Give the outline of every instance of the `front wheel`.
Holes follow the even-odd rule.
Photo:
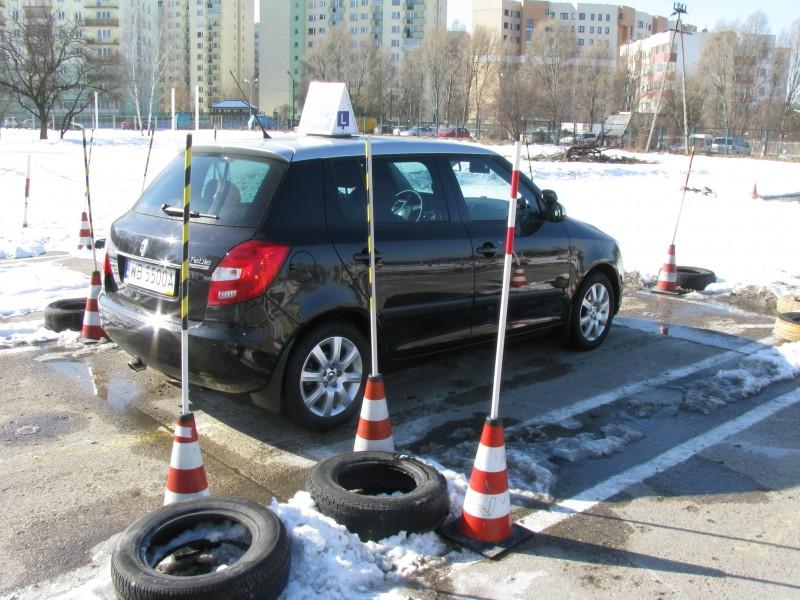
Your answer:
[[[368,344],[362,333],[352,324],[344,322],[327,322],[312,328],[299,339],[288,360],[284,385],[284,406],[287,411],[300,425],[315,431],[329,430],[347,421],[358,411],[364,392],[364,384],[368,363]]]
[[[593,273],[586,277],[577,293],[573,298],[569,324],[571,345],[578,350],[592,350],[601,344],[608,334],[613,319],[615,302],[613,289],[608,278],[601,273]]]

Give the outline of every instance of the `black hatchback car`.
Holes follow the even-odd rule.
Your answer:
[[[255,402],[273,410],[283,410],[309,429],[324,430],[349,419],[359,408],[369,367],[366,195],[363,139],[302,137],[267,140],[253,147],[196,146],[192,159],[189,308],[190,377],[193,384],[228,392],[251,392]],[[476,146],[442,141],[401,140],[394,138],[373,141],[379,342],[382,355],[395,360],[493,338],[497,328],[511,164],[496,152]],[[615,241],[592,226],[567,218],[553,191],[542,191],[523,175],[521,180],[508,320],[509,334],[561,328],[574,347],[587,351],[603,343],[621,302],[621,255]],[[179,268],[181,255],[181,207],[184,171],[182,155],[170,164],[127,213],[115,221],[110,232],[100,313],[104,330],[126,351],[172,378],[180,378]]]

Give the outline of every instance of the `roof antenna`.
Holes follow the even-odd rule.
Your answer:
[[[248,105],[248,107],[253,108],[251,104],[247,101],[246,96],[243,91],[237,79],[230,69],[229,72],[233,79],[242,96],[244,103]],[[254,119],[259,125],[262,131],[264,139],[270,139],[271,137],[267,132],[257,115],[254,115]]]

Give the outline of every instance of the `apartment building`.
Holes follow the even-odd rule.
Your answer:
[[[534,38],[536,28],[543,23],[550,23],[569,27],[575,35],[578,46],[584,51],[593,48],[607,48],[612,62],[617,55],[621,46],[633,40],[643,39],[668,28],[668,18],[650,15],[628,6],[592,3],[549,2],[538,0],[473,0],[472,19],[473,27],[482,26],[497,32],[504,43],[512,48],[519,54],[523,54]]]
[[[305,53],[316,47],[337,27],[345,30],[353,48],[371,45],[387,48],[393,61],[401,61],[405,53],[419,46],[428,31],[445,30],[447,22],[446,0],[260,0],[260,66],[259,87],[260,109],[269,114],[283,105],[292,106],[298,99],[293,98],[303,79],[303,60]]]
[[[162,81],[164,92],[162,96],[162,110],[168,110],[170,101],[170,87],[176,90],[176,108],[180,111],[193,111],[194,97],[197,88],[201,112],[206,112],[215,101],[241,97],[231,73],[236,77],[243,89],[248,85],[244,80],[252,81],[255,77],[254,24],[254,4],[252,0],[159,0],[161,40],[165,61]]]

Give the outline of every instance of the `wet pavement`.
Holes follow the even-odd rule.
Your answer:
[[[786,562],[796,561],[800,532],[792,501],[797,498],[800,466],[796,428],[799,410],[795,407],[734,439],[713,446],[687,461],[629,487],[588,511],[539,532],[534,539],[498,563],[482,562],[444,573],[426,575],[409,597],[528,598],[545,588],[552,597],[704,597],[724,582],[724,596],[789,597],[800,592]],[[173,426],[180,409],[180,389],[151,369],[136,374],[127,368],[128,355],[109,343],[0,352],[0,504],[6,508],[0,532],[0,595],[88,563],[90,549],[162,502]],[[548,440],[570,435],[570,418],[581,434],[602,436],[603,427],[624,422],[638,432],[623,450],[608,457],[577,460],[550,457],[557,480],[551,488],[531,497],[514,494],[515,519],[533,515],[745,414],[756,406],[797,388],[796,381],[772,385],[765,392],[702,415],[679,409],[685,383],[703,380],[775,342],[771,337],[773,317],[701,298],[671,298],[633,289],[625,298],[625,308],[603,347],[591,353],[572,353],[551,337],[511,342],[506,351],[502,409],[509,437],[530,453],[543,452]],[[307,471],[320,458],[352,447],[355,424],[324,434],[310,434],[283,417],[254,406],[247,395],[233,396],[193,388],[191,394],[212,493],[240,495],[261,502],[286,499],[302,488]],[[397,447],[446,461],[449,449],[463,442],[473,451],[490,399],[493,344],[405,363],[384,375]],[[767,467],[778,455],[782,459],[780,469]],[[487,576],[499,584],[487,591]],[[748,576],[748,555],[754,563]]]

